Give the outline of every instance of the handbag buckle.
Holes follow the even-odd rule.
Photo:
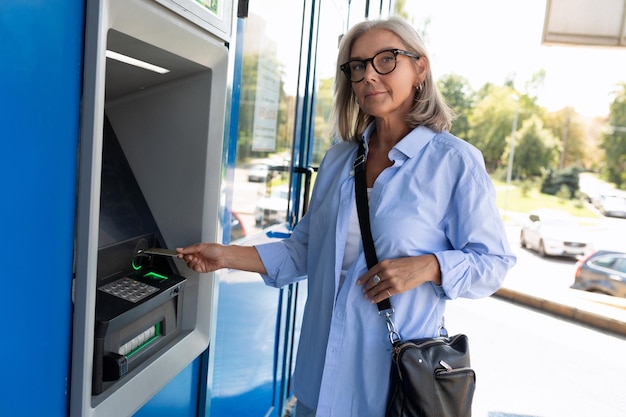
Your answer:
[[[440,337],[449,337],[449,335],[447,330],[445,327],[445,317],[442,317],[441,325],[440,325],[439,329],[439,333]]]
[[[394,345],[401,341],[401,338],[399,333],[392,318],[393,313],[394,311],[392,307],[388,309],[379,311],[379,314],[384,315],[385,320],[389,334],[389,339],[392,345]]]

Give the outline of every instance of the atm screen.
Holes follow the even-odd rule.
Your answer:
[[[114,131],[109,119],[105,115],[105,123],[103,135],[102,175],[101,184],[100,221],[99,248],[144,235],[153,234],[158,235],[158,228]]]

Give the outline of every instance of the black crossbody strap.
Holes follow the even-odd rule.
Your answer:
[[[365,176],[365,168],[366,164],[365,149],[363,141],[360,141],[357,157],[353,165],[355,181],[355,187],[356,203],[365,255],[369,270],[378,263],[378,259],[376,253],[372,236],[369,217],[369,207],[367,193],[367,188]],[[391,310],[392,308],[389,298],[377,303],[379,311]]]

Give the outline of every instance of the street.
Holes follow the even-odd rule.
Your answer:
[[[450,302],[447,309],[446,322],[450,334],[465,333],[469,336],[473,368],[477,374],[477,386],[474,400],[473,417],[626,417],[626,399],[622,393],[626,384],[626,338],[611,335],[496,298],[491,297],[478,300],[461,299]]]

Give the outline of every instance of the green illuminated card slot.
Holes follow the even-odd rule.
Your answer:
[[[164,275],[154,272],[149,272],[143,275],[146,278],[148,278],[160,281],[164,281],[168,279],[168,277]]]

